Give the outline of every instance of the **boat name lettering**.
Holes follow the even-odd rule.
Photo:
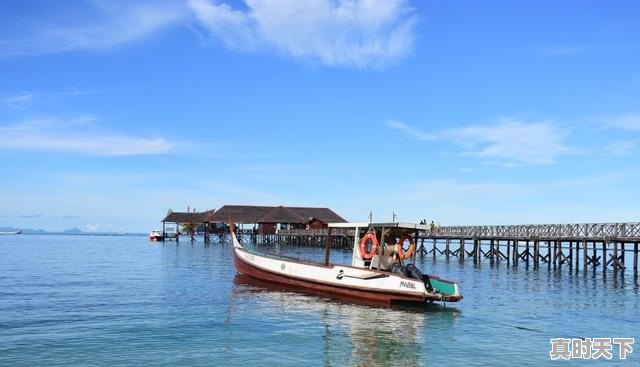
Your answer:
[[[342,280],[342,279],[344,276],[344,270],[340,270],[337,276],[336,275],[336,279],[341,280]]]
[[[412,289],[416,289],[416,287],[415,283],[411,282],[404,281],[400,281],[400,287],[408,288]]]

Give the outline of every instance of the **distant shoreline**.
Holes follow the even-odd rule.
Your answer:
[[[34,232],[30,233],[26,231],[19,235],[54,235],[77,236],[148,236],[144,233],[74,233],[52,232],[48,232],[42,233]]]

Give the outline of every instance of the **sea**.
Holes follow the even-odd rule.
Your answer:
[[[232,247],[229,243],[177,242],[154,243],[141,236],[24,235],[0,236],[0,366],[464,366],[619,365],[640,366],[640,285],[631,268],[615,274],[610,270],[549,270],[545,265],[536,270],[521,263],[516,268],[501,262],[449,259],[427,255],[416,260],[423,272],[458,281],[464,298],[461,302],[422,308],[380,307],[296,292],[255,282],[237,274],[232,263]],[[323,248],[271,244],[260,247],[273,252],[313,259],[322,259]],[[349,250],[333,249],[330,261],[348,263],[352,255]],[[621,344],[633,348],[621,358]]]

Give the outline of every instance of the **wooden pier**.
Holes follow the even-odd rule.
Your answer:
[[[453,258],[477,262],[483,260],[502,262],[515,266],[522,264],[536,268],[546,265],[550,269],[566,268],[575,270],[602,267],[603,271],[610,269],[615,272],[623,271],[632,266],[633,273],[638,274],[638,266],[640,235],[640,223],[585,223],[580,224],[510,225],[482,226],[444,226],[421,234],[418,239],[417,252],[419,256],[427,256]],[[326,240],[327,230],[289,230],[279,232],[271,237],[252,240],[258,242],[324,246]],[[336,247],[353,245],[353,233],[332,233],[332,239]],[[633,264],[626,264],[632,260]]]
[[[434,227],[429,231],[422,232],[417,239],[417,256],[427,256],[453,258],[478,262],[484,259],[494,262],[504,262],[513,266],[523,264],[537,269],[545,265],[550,269],[566,268],[575,270],[601,267],[605,271],[619,272],[631,267],[637,276],[640,238],[640,223],[636,222],[620,223],[591,223],[569,224],[459,226]],[[195,241],[195,236],[201,229],[205,244],[216,238],[223,243],[228,235],[227,222],[232,219],[239,237],[245,241],[253,243],[313,246],[324,247],[327,240],[327,223],[347,221],[328,208],[247,206],[237,205],[226,205],[218,209],[199,213],[193,212],[182,213],[169,211],[162,223],[164,240],[179,240],[181,234],[188,235],[190,241]],[[348,248],[352,247],[354,234],[346,231],[332,231],[330,246]],[[167,232],[165,223],[175,224],[175,233]],[[251,225],[252,229],[243,229],[242,224]]]
[[[471,258],[476,262],[484,258],[493,261],[505,261],[515,266],[522,263],[538,268],[542,265],[552,268],[584,269],[601,267],[605,272],[609,267],[615,272],[624,270],[628,267],[627,263],[630,254],[633,261],[633,271],[637,275],[640,237],[640,223],[587,223],[583,224],[508,225],[496,226],[451,226],[441,227],[420,236],[419,253],[423,255],[442,255],[447,258],[456,257],[460,259]]]

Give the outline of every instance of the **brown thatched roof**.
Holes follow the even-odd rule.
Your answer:
[[[275,207],[268,206],[255,206],[233,205],[225,205],[220,208],[213,214],[209,216],[209,220],[212,222],[228,223],[232,221],[237,224],[248,223],[258,223],[258,219],[264,216]]]
[[[328,208],[297,207],[289,207],[289,209],[295,212],[306,219],[305,223],[310,221],[313,217],[325,223],[346,223],[347,221],[335,212]]]
[[[178,223],[191,223],[196,224],[208,222],[208,217],[214,213],[214,210],[208,210],[210,211],[191,213],[193,212],[174,212],[169,210],[168,214],[161,222]]]
[[[267,223],[306,223],[306,218],[300,215],[289,208],[280,206],[274,208],[265,215],[259,218],[258,222]]]
[[[231,221],[238,224],[267,223],[289,223],[304,224],[315,218],[325,223],[334,223],[339,222],[343,224],[346,220],[328,208],[291,207],[279,206],[256,206],[234,205],[225,205],[207,218],[211,222],[222,222],[227,223]]]

